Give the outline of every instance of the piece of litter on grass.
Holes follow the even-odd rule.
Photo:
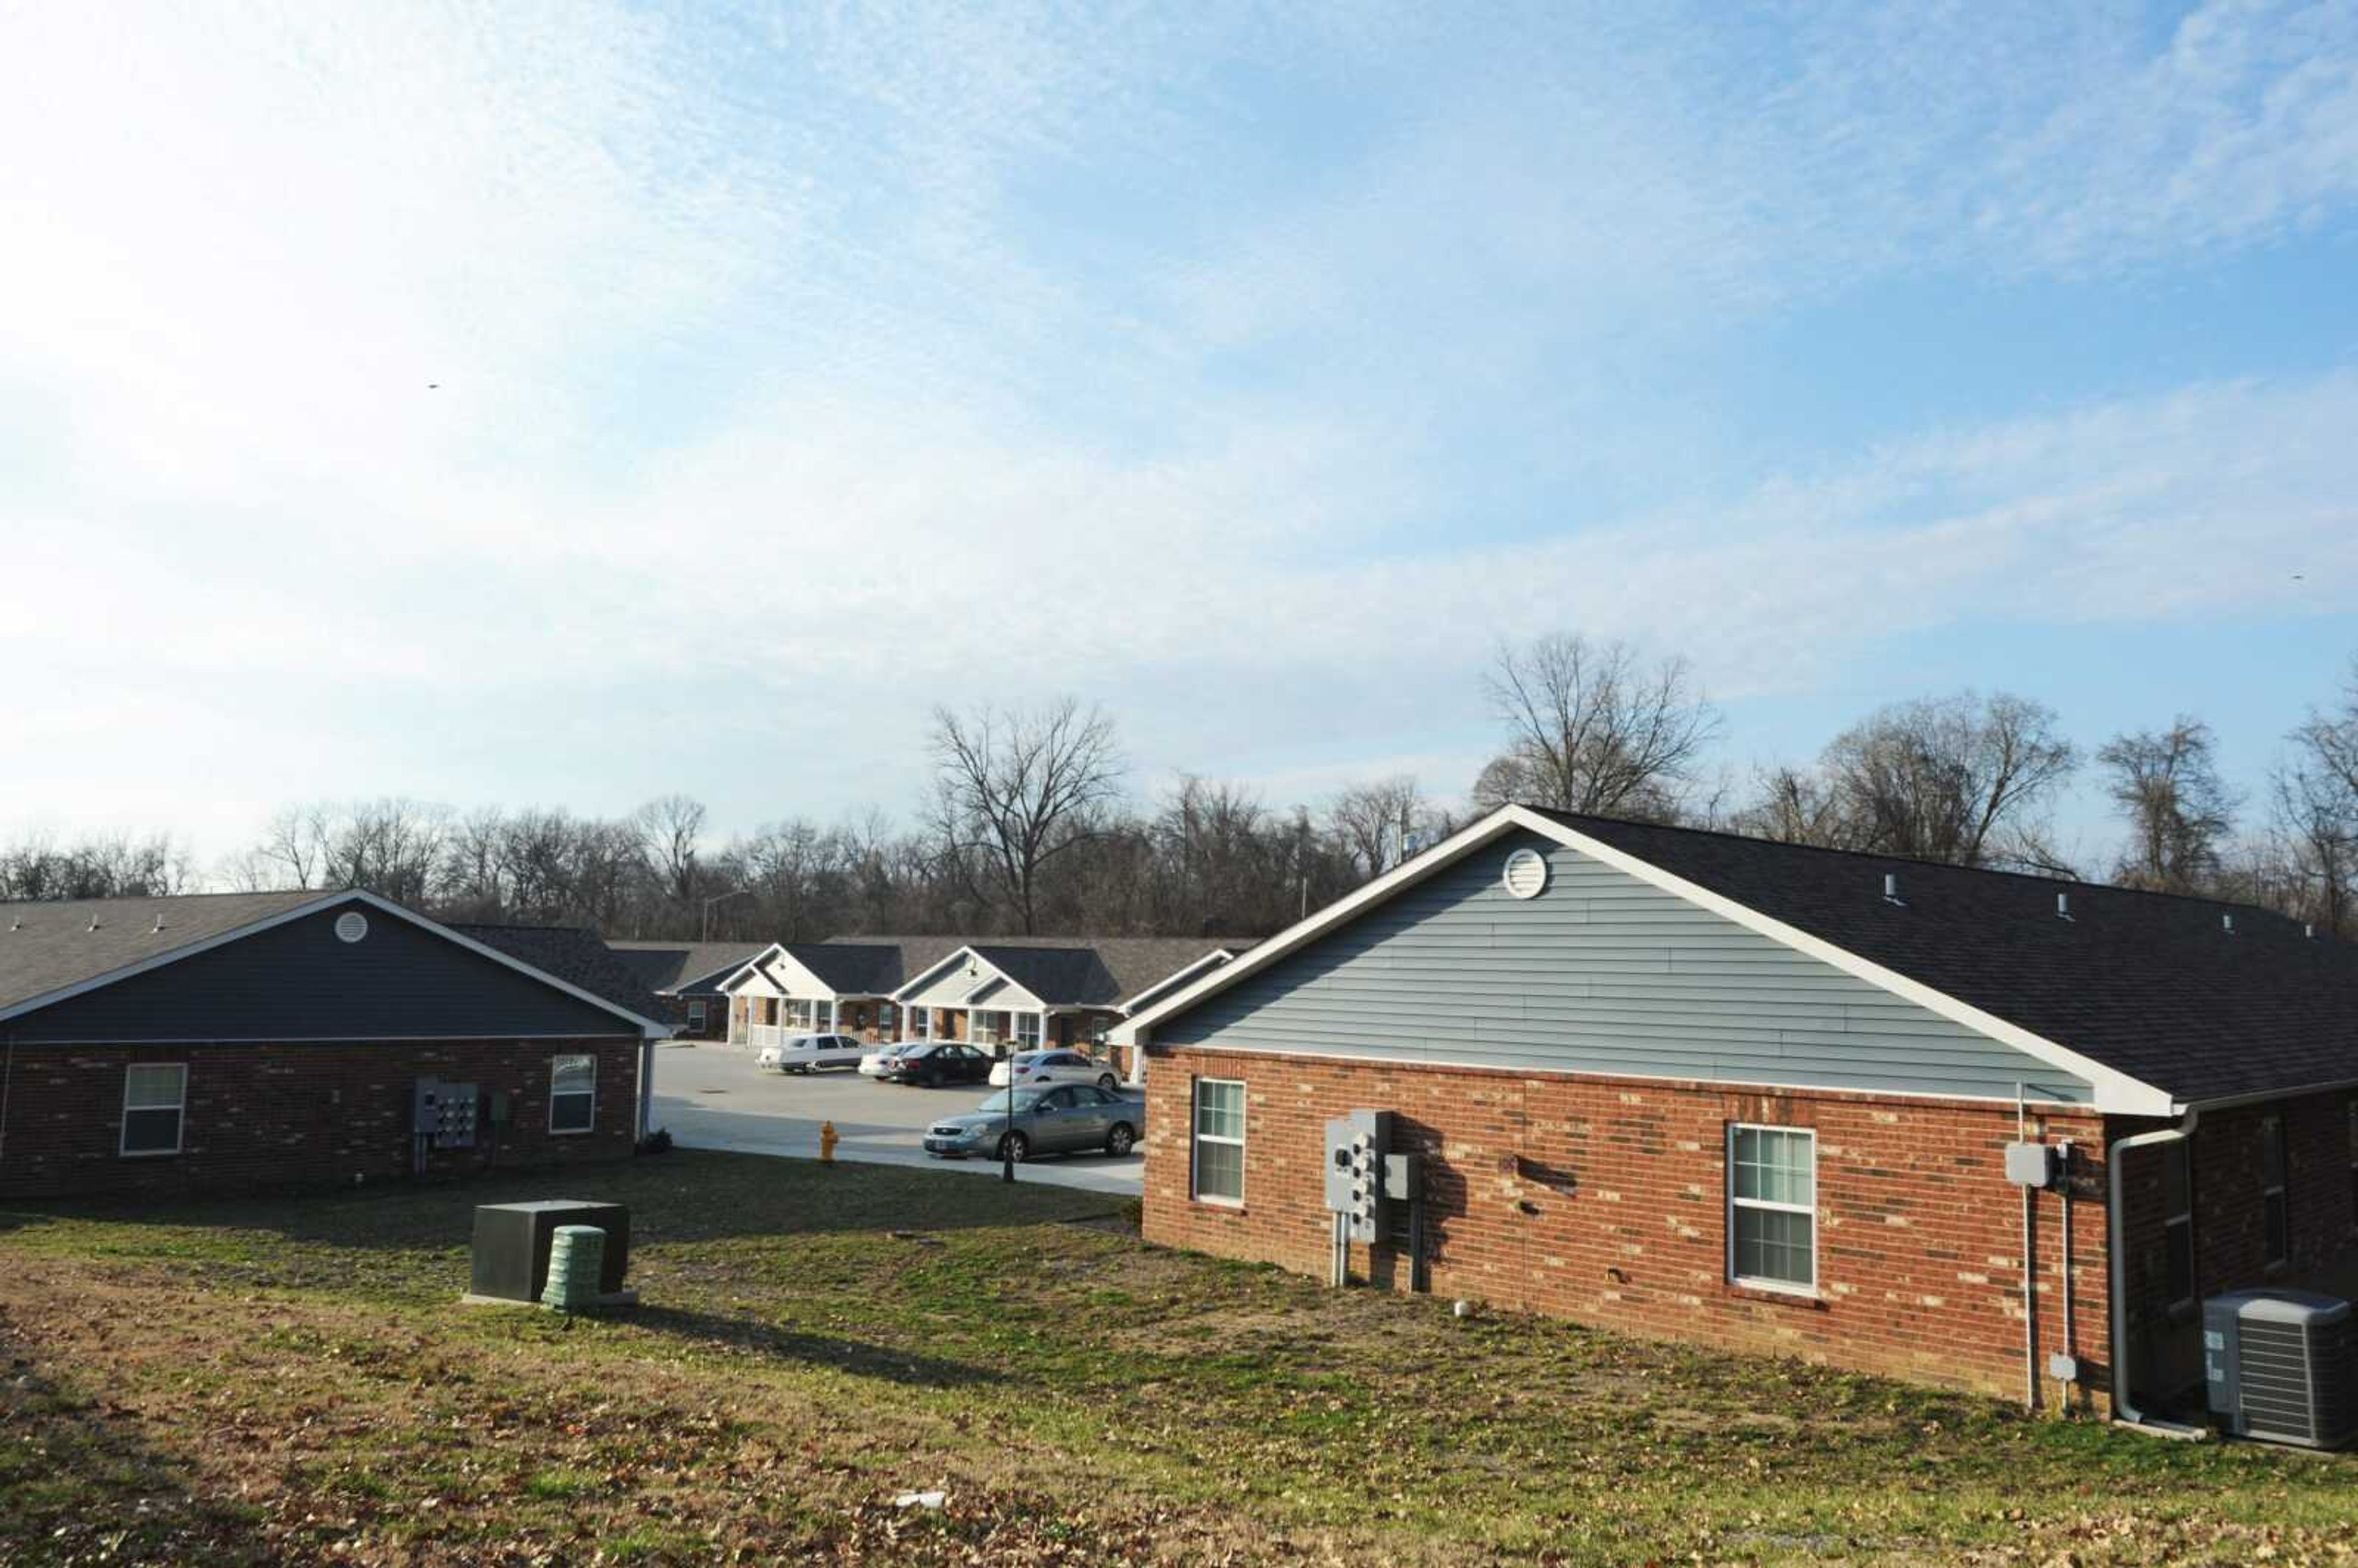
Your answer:
[[[905,1492],[897,1496],[894,1500],[894,1507],[904,1509],[914,1507],[929,1509],[937,1509],[943,1507],[946,1498],[946,1492],[939,1490],[918,1492]]]

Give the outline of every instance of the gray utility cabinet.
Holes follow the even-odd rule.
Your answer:
[[[2358,1430],[2358,1353],[2351,1302],[2300,1291],[2234,1292],[2204,1300],[2203,1343],[2209,1408],[2233,1435],[2320,1448],[2342,1448]]]
[[[476,1297],[521,1302],[537,1302],[546,1284],[553,1235],[557,1227],[570,1225],[596,1227],[607,1234],[600,1281],[600,1294],[611,1296],[622,1292],[627,1271],[630,1227],[628,1210],[624,1206],[576,1200],[544,1200],[478,1206],[475,1211],[471,1293]]]

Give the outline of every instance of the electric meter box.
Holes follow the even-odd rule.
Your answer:
[[[471,1149],[476,1145],[481,1095],[476,1085],[422,1078],[415,1081],[413,1094],[413,1132],[437,1149]]]
[[[562,1225],[592,1226],[606,1232],[599,1287],[602,1296],[621,1293],[627,1271],[630,1226],[626,1206],[575,1200],[541,1201],[477,1206],[474,1220],[471,1294],[479,1298],[531,1303],[538,1300],[546,1284],[554,1231]]]
[[[1363,1109],[1327,1121],[1325,1179],[1327,1209],[1349,1217],[1351,1239],[1372,1244],[1381,1238],[1384,1216],[1386,1162],[1390,1138],[1392,1112]]]

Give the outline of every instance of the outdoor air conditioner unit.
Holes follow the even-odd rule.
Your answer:
[[[2204,1359],[2209,1407],[2230,1434],[2317,1448],[2340,1448],[2358,1433],[2358,1336],[2350,1301],[2295,1291],[2246,1291],[2207,1298],[2203,1309]]]

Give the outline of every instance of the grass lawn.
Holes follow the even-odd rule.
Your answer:
[[[2083,1423],[2026,1422],[1997,1404],[1802,1367],[1634,1342],[1543,1319],[1450,1316],[1445,1303],[1323,1290],[1292,1275],[1142,1247],[1098,1195],[914,1171],[678,1152],[593,1174],[124,1213],[0,1210],[0,1562],[664,1562],[799,1558],[906,1562],[1680,1560],[2303,1561],[2358,1556],[2358,1462],[2247,1444],[2175,1444]],[[459,1305],[472,1204],[547,1195],[620,1200],[633,1206],[640,1309],[602,1321]],[[897,1509],[895,1493],[941,1487],[941,1511]]]

